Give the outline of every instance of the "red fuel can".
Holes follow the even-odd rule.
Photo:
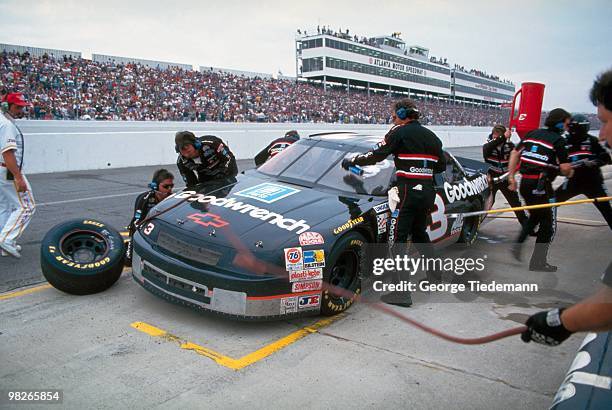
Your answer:
[[[545,85],[540,83],[528,82],[522,84],[520,89],[515,94],[512,103],[512,107],[510,121],[510,127],[514,127],[521,140],[530,131],[539,128]],[[520,95],[518,110],[515,110],[516,106],[516,101]]]

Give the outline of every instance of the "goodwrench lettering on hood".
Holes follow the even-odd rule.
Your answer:
[[[246,214],[255,219],[265,221],[282,229],[300,234],[310,230],[310,225],[306,224],[306,221],[302,219],[298,220],[286,218],[282,215],[253,205],[238,201],[234,198],[219,198],[213,195],[209,195],[199,194],[194,191],[185,191],[172,196],[177,199],[186,199],[190,202],[206,203],[238,212],[242,214]]]
[[[486,175],[482,175],[477,178],[473,180],[469,181],[467,180],[459,184],[453,185],[447,182],[444,183],[444,191],[449,203],[452,203],[458,200],[464,199],[470,196],[478,194],[486,190],[488,186],[488,181]]]

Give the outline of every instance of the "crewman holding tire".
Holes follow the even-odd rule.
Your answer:
[[[126,250],[126,266],[131,266],[132,250],[132,238],[139,225],[147,216],[150,210],[156,205],[168,197],[172,192],[174,185],[174,175],[166,169],[161,168],[155,171],[149,184],[149,190],[140,194],[136,199],[134,206],[134,215],[128,227],[130,241]]]
[[[575,163],[579,161],[585,162],[574,169],[574,176],[566,180],[555,192],[556,202],[563,202],[581,194],[591,198],[604,197],[608,196],[602,173],[600,168],[611,162],[610,154],[599,143],[597,138],[588,134],[590,123],[586,116],[576,113],[571,119],[569,126],[569,134],[566,145],[570,162]],[[595,205],[600,212],[612,230],[612,208],[609,202],[596,202]]]
[[[536,205],[554,202],[554,193],[552,187],[552,182],[558,173],[557,168],[564,175],[571,177],[573,173],[568,157],[564,139],[561,134],[568,126],[571,116],[568,112],[560,108],[556,108],[549,113],[545,121],[546,128],[534,130],[528,133],[511,153],[509,165],[509,190],[516,191],[516,182],[514,178],[520,158],[520,169],[521,177],[520,192],[527,205]],[[557,270],[556,266],[548,264],[547,260],[548,250],[555,233],[555,219],[556,211],[552,207],[531,210],[527,222],[523,227],[516,243],[513,248],[513,254],[520,261],[522,245],[528,235],[539,224],[535,248],[530,261],[529,270],[534,271],[553,272]]]
[[[510,155],[515,146],[511,140],[511,130],[507,130],[505,126],[498,124],[493,127],[492,131],[483,147],[483,155],[485,162],[490,165],[487,174],[491,182],[492,207],[495,201],[495,197],[498,190],[501,191],[511,207],[520,207],[521,203],[517,192],[508,189],[508,181],[496,181],[496,179],[501,177],[508,172],[508,166]],[[523,210],[515,211],[517,218],[522,226],[527,222],[527,216]]]
[[[428,214],[434,209],[435,191],[433,174],[443,172],[446,164],[441,142],[433,132],[419,124],[419,112],[414,102],[409,99],[402,99],[392,106],[392,117],[394,125],[375,149],[350,159],[346,158],[342,161],[342,167],[348,169],[352,166],[372,165],[385,159],[393,153],[396,168],[397,186],[400,202],[392,234],[396,244],[405,244],[410,237],[416,248],[426,257],[432,257],[433,249],[426,231]],[[391,293],[382,297],[383,301],[402,306],[411,306],[410,292],[401,292],[401,295]]]
[[[218,137],[210,135],[206,135],[201,137],[196,137],[191,131],[181,131],[176,133],[175,138],[175,149],[178,154],[177,162],[177,166],[187,186],[192,187],[198,184],[236,176],[238,172],[236,161],[234,156],[227,145]]]
[[[24,151],[24,139],[22,133],[15,123],[14,119],[22,118],[24,114],[24,107],[29,106],[22,93],[10,93],[5,97],[9,109],[4,113],[0,113],[0,247],[2,256],[12,256],[19,259],[21,248],[16,242],[29,224],[35,211],[35,203],[30,185],[22,170]]]

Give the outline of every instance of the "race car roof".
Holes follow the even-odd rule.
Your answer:
[[[384,135],[377,136],[377,135],[360,134],[353,132],[330,132],[326,133],[319,133],[310,135],[306,138],[313,140],[348,143],[368,149],[371,149],[373,145],[381,141],[384,137]]]

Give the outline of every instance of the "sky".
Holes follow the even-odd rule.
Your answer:
[[[575,112],[596,112],[587,97],[595,75],[612,67],[612,3],[608,0],[586,0],[582,2],[565,0],[469,0],[413,0],[291,1],[261,0],[248,2],[235,0],[209,1],[107,0],[103,1],[77,0],[0,0],[0,43],[81,51],[86,58],[95,53],[268,73],[295,75],[295,32],[299,28],[313,33],[318,25],[344,30],[349,29],[351,34],[368,37],[399,32],[408,45],[420,45],[430,49],[430,56],[447,58],[449,63],[482,70],[510,80],[517,84],[533,81],[545,83],[544,110],[559,107]]]

